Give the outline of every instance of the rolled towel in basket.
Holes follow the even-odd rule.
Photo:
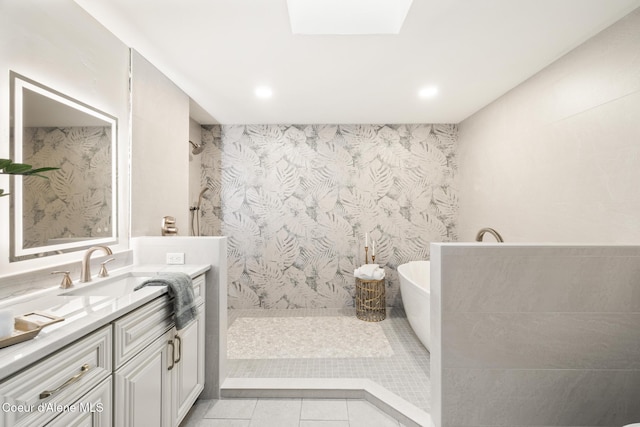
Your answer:
[[[380,280],[384,279],[385,275],[385,273],[384,269],[380,268],[379,269],[374,271],[372,275],[372,279],[375,280]]]
[[[366,264],[354,270],[354,276],[363,280],[380,280],[385,277],[385,273],[384,269],[380,268],[378,264]]]

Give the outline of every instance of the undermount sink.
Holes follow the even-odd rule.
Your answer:
[[[69,296],[104,296],[119,297],[134,292],[135,287],[151,277],[147,276],[125,276],[125,277],[109,279],[95,283],[84,284],[82,287],[71,289],[58,295]]]

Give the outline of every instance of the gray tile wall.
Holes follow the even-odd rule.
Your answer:
[[[436,426],[619,426],[640,421],[640,247],[620,247],[528,246],[483,244],[433,244],[432,249],[432,332],[434,341],[431,356],[433,418]]]

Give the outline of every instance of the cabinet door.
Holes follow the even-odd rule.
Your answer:
[[[172,374],[172,369],[175,369],[173,329],[164,334],[115,372],[114,403],[114,425],[120,427],[169,427],[174,425],[171,408]]]
[[[189,410],[204,387],[204,335],[205,331],[204,322],[204,304],[198,308],[198,317],[186,327],[176,333],[176,365],[174,369],[175,381],[173,404],[175,409],[176,425],[180,423]]]
[[[110,377],[77,401],[69,408],[73,410],[67,411],[53,420],[51,423],[47,424],[48,427],[112,427],[112,381]]]

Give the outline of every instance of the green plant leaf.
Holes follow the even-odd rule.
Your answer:
[[[0,174],[23,175],[38,176],[46,179],[47,177],[39,174],[42,172],[46,172],[61,169],[57,167],[44,167],[32,169],[32,165],[27,164],[15,163],[9,159],[0,159]]]
[[[48,179],[48,177],[40,174],[42,172],[46,172],[61,169],[57,167],[45,167],[33,169],[31,165],[27,164],[15,163],[9,159],[0,159],[0,174],[22,175],[31,176],[36,176],[41,178]],[[4,189],[0,189],[0,197],[11,195],[9,193],[5,193]]]
[[[28,172],[23,172],[24,175],[32,175],[43,176],[41,175],[37,175],[38,173],[43,172],[55,170],[59,170],[61,168],[55,167],[41,167],[43,168],[39,168],[27,171]]]
[[[9,165],[4,169],[5,173],[10,174],[24,174],[24,173],[29,171],[32,169],[32,165],[27,164],[13,163]]]
[[[48,179],[48,177],[40,174],[42,172],[46,172],[61,169],[57,167],[44,167],[32,169],[32,165],[27,164],[15,163],[9,159],[4,159],[0,158],[0,174],[23,175],[31,176],[35,176],[43,178]],[[0,197],[8,196],[11,193],[5,193],[4,189],[0,189]]]

